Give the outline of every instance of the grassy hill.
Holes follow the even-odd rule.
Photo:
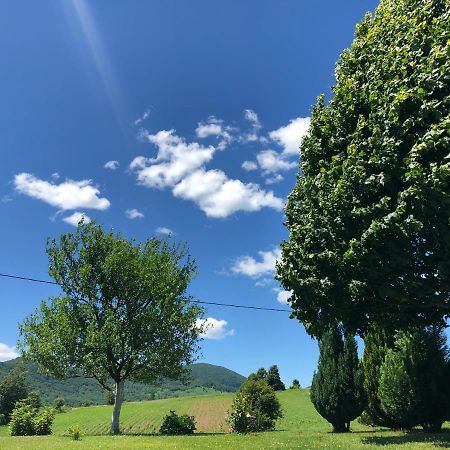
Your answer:
[[[124,404],[121,420],[123,435],[117,436],[107,436],[111,412],[111,406],[100,406],[84,408],[75,408],[66,413],[57,415],[54,426],[54,435],[34,437],[8,437],[8,427],[0,427],[0,449],[36,450],[71,449],[161,449],[270,449],[335,449],[356,450],[387,449],[415,450],[450,447],[450,433],[430,434],[419,432],[409,433],[366,427],[354,421],[351,434],[330,434],[330,425],[316,413],[309,399],[309,390],[293,390],[277,393],[282,405],[284,416],[277,424],[277,429],[272,432],[253,434],[247,436],[227,433],[225,415],[232,402],[232,394],[217,394],[131,403]],[[186,412],[196,416],[198,431],[195,436],[173,437],[153,435],[159,429],[163,416],[171,409],[181,413]],[[78,423],[86,433],[80,442],[74,442],[64,435],[68,427]]]
[[[246,378],[241,375],[223,367],[203,363],[199,363],[189,366],[191,380],[188,385],[184,385],[179,382],[166,380],[159,386],[152,386],[135,383],[127,383],[125,395],[128,401],[136,401],[208,393],[217,391],[224,392],[234,392]],[[57,396],[63,396],[67,404],[73,406],[78,405],[83,402],[89,402],[93,404],[104,404],[104,392],[93,379],[76,378],[62,381],[40,374],[35,364],[27,362],[25,365],[30,383],[33,388],[39,390],[45,403],[51,403]],[[16,359],[0,363],[0,378],[22,362],[21,357]]]

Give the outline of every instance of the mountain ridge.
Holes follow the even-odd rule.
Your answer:
[[[180,381],[164,380],[159,385],[149,385],[131,382],[125,384],[125,398],[129,401],[139,401],[206,393],[215,391],[228,392],[235,392],[246,378],[238,373],[224,367],[205,363],[196,363],[189,366],[190,380],[185,386]],[[31,389],[39,391],[44,403],[51,403],[56,397],[63,396],[67,405],[74,406],[82,404],[105,404],[105,390],[101,388],[95,380],[86,378],[73,378],[65,380],[58,380],[52,377],[39,373],[36,364],[24,360],[24,365],[28,373],[28,378]],[[23,363],[20,357],[0,363],[0,379],[13,368]]]

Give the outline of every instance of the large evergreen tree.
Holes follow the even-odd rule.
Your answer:
[[[384,363],[381,368],[379,391],[380,404],[386,416],[393,422],[404,428],[410,428],[419,424],[427,431],[438,431],[448,416],[448,407],[450,399],[450,388],[448,383],[449,371],[448,351],[442,331],[436,327],[416,329],[410,332],[399,332],[395,341],[395,347],[387,351]]]
[[[450,57],[450,2],[446,0],[382,0],[373,18],[369,15],[357,26],[355,40],[349,49],[343,52],[337,66],[333,97],[327,105],[322,95],[313,110],[310,129],[301,146],[301,165],[296,184],[288,199],[286,211],[289,240],[282,245],[282,257],[277,266],[278,278],[286,290],[292,291],[289,302],[295,316],[304,324],[309,333],[320,336],[330,323],[342,322],[347,330],[362,334],[375,322],[394,329],[406,328],[413,322],[428,324],[440,322],[450,315],[450,134]]]
[[[385,357],[388,346],[386,335],[379,327],[374,327],[371,331],[364,336],[364,352],[362,360],[362,365],[364,373],[364,388],[367,398],[367,404],[364,419],[367,423],[377,426],[389,426],[391,423],[386,416],[381,407],[379,396],[378,392],[381,372],[381,367],[384,362]]]
[[[365,405],[365,396],[363,386],[363,372],[358,358],[356,341],[352,335],[345,335],[345,340],[339,327],[334,326],[329,328],[324,334],[319,343],[320,352],[318,366],[313,378],[311,389],[311,399],[318,413],[333,425],[333,432],[344,432],[350,430],[350,422],[361,414]]]

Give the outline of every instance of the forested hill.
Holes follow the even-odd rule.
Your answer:
[[[161,385],[155,386],[133,383],[126,384],[125,398],[129,401],[147,400],[185,395],[200,394],[206,392],[217,391],[234,392],[246,378],[241,375],[224,367],[203,363],[199,363],[189,366],[191,382],[186,386],[178,382],[166,380]],[[83,403],[104,404],[104,392],[93,379],[75,378],[62,381],[40,374],[34,363],[26,362],[25,366],[28,372],[28,378],[31,386],[40,392],[43,400],[48,403],[58,396],[64,397],[68,405],[77,405]],[[21,357],[5,362],[0,362],[0,379],[14,367],[18,366],[21,362]]]

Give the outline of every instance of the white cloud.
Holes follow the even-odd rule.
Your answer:
[[[278,183],[284,180],[284,177],[280,174],[276,174],[273,176],[265,179],[265,183],[268,185],[270,185]]]
[[[150,110],[147,109],[141,116],[134,121],[134,125],[136,126],[140,124],[148,118],[150,114]]]
[[[174,130],[164,131],[151,135],[147,133],[142,134],[148,142],[155,144],[158,148],[157,158],[136,157],[130,164],[130,169],[137,174],[138,183],[148,187],[163,189],[167,187],[172,188],[173,195],[180,198],[193,201],[210,217],[226,217],[238,211],[257,211],[264,207],[282,210],[284,204],[282,199],[275,196],[272,191],[264,191],[259,185],[252,183],[244,183],[236,179],[229,179],[223,171],[217,170],[206,170],[203,166],[212,159],[216,149],[212,146],[204,147],[196,142],[188,143],[182,138],[174,134]]]
[[[110,203],[108,199],[99,197],[100,192],[98,188],[92,185],[92,180],[84,180],[78,181],[67,179],[59,184],[52,183],[37,178],[33,175],[28,173],[22,173],[15,175],[14,181],[15,189],[20,193],[43,201],[62,210],[70,210],[80,208],[87,208],[101,210],[109,209]]]
[[[244,142],[253,142],[259,140],[259,132],[263,126],[259,120],[258,116],[256,112],[250,109],[244,109],[244,115],[245,119],[250,123],[252,127],[251,131],[246,134],[243,138]]]
[[[265,150],[257,154],[257,159],[258,163],[264,174],[275,173],[281,171],[286,171],[296,167],[298,163],[296,161],[290,162],[284,159],[280,154],[275,151],[271,150]]]
[[[162,189],[166,187],[172,187],[187,175],[200,167],[212,159],[215,149],[211,146],[205,147],[195,142],[189,144],[182,138],[174,134],[175,130],[163,130],[153,135],[146,133],[145,137],[147,141],[157,146],[158,150],[158,154],[156,158],[146,158],[142,156],[137,157],[130,163],[130,169],[136,172],[139,183],[145,186]]]
[[[16,358],[20,356],[18,352],[17,351],[15,346],[8,346],[7,344],[1,343],[0,344],[0,362],[2,362],[10,360]]]
[[[57,180],[60,178],[60,174],[57,172],[55,172],[51,174],[52,179]]]
[[[144,217],[144,214],[137,209],[136,209],[132,208],[134,209],[129,209],[125,211],[126,216],[130,219],[139,219]]]
[[[281,127],[269,133],[270,138],[277,142],[283,149],[283,154],[287,156],[298,155],[301,141],[306,134],[308,130],[310,122],[310,117],[298,117],[298,118],[291,120],[289,124],[283,127]]]
[[[176,233],[172,230],[170,228],[164,227],[159,227],[155,230],[157,234],[166,235],[175,235]]]
[[[200,328],[201,327],[205,328],[204,329],[200,336],[206,339],[218,340],[223,339],[228,336],[234,336],[234,329],[228,330],[227,329],[228,322],[224,320],[220,320],[210,317],[209,317],[205,319],[197,319],[196,326]]]
[[[244,161],[241,166],[244,170],[248,171],[252,171],[257,169],[258,167],[259,166],[255,163],[257,162],[249,161]]]
[[[282,304],[289,305],[288,300],[291,296],[293,292],[294,291],[286,291],[282,289],[278,288],[273,288],[273,292],[277,292],[277,301]]]
[[[111,161],[106,162],[103,167],[107,169],[114,170],[116,170],[119,166],[120,165],[119,162],[115,160],[111,160]]]
[[[72,214],[62,219],[65,222],[76,227],[78,226],[79,222],[83,219],[84,219],[84,223],[88,223],[91,221],[90,217],[85,214],[86,213],[79,212],[75,212]]]
[[[228,144],[232,141],[232,137],[230,133],[232,130],[232,128],[224,125],[222,120],[217,118],[214,116],[210,116],[206,122],[199,122],[196,129],[196,133],[197,137],[203,139],[212,136],[217,137],[220,141],[217,146],[217,150],[224,150]]]
[[[281,251],[278,247],[270,251],[259,251],[257,255],[261,256],[259,261],[252,257],[247,255],[238,257],[231,268],[231,271],[236,274],[240,274],[248,276],[252,278],[257,278],[274,273],[276,261],[281,257]]]
[[[173,188],[173,194],[177,197],[194,201],[207,216],[218,218],[224,218],[238,211],[258,211],[264,207],[268,207],[281,211],[284,205],[282,200],[274,195],[272,191],[264,191],[257,184],[251,183],[244,183],[236,179],[229,179],[224,172],[217,170],[209,170],[199,169],[189,175]]]

